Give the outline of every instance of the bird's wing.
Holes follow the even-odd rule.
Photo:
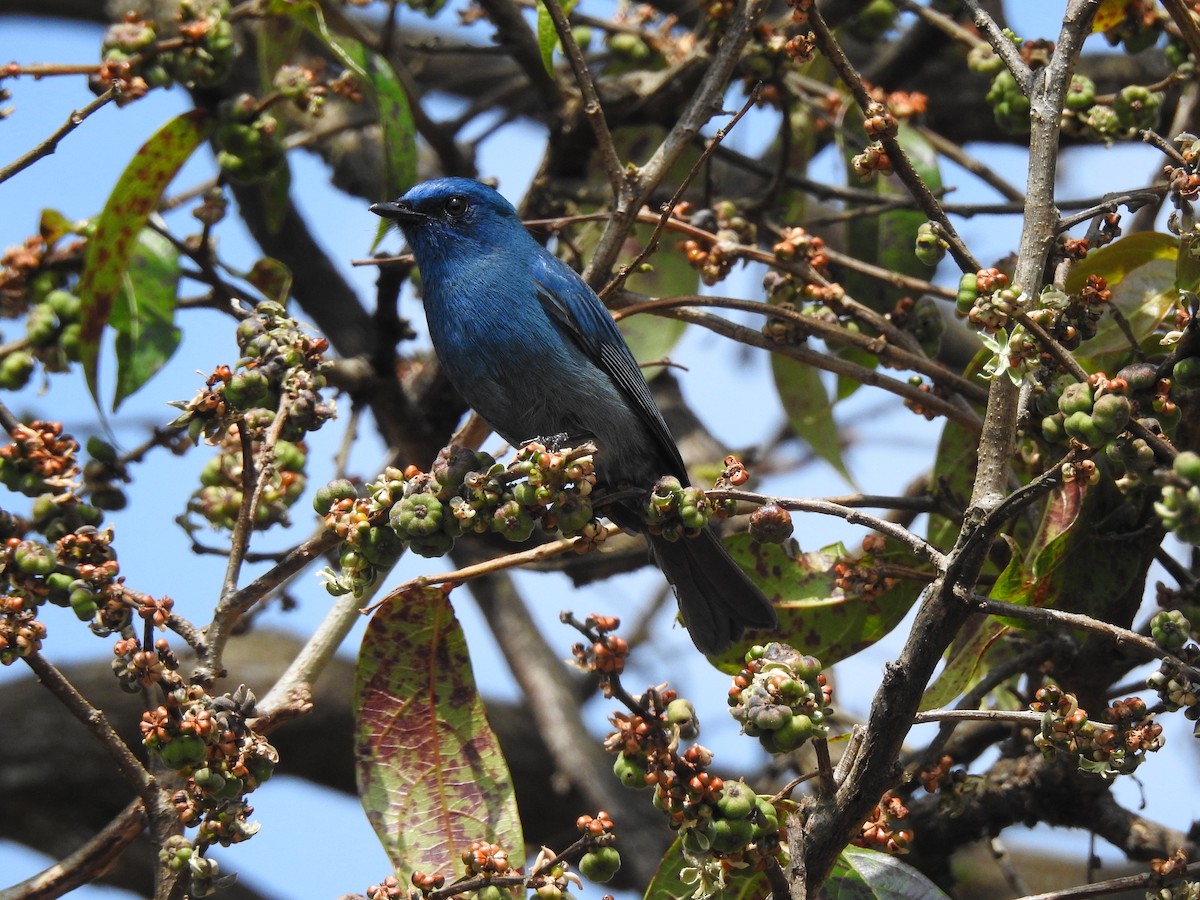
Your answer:
[[[686,478],[686,470],[674,440],[639,368],[616,324],[599,298],[573,270],[549,253],[543,253],[535,275],[537,296],[547,313],[612,380],[630,400],[653,431],[666,456],[676,467],[676,474]]]

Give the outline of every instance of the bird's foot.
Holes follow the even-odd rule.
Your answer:
[[[522,442],[522,447],[532,443],[538,443],[544,446],[551,452],[558,452],[561,447],[570,446],[570,435],[565,432],[560,432],[555,434],[543,436],[537,436]]]

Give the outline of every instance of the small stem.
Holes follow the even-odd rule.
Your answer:
[[[75,889],[92,883],[115,864],[117,859],[144,831],[147,820],[142,800],[134,800],[99,832],[68,856],[39,873],[0,891],[0,900],[50,900],[64,895]]]
[[[597,146],[608,177],[615,202],[619,204],[626,199],[628,188],[624,167],[610,132],[596,88],[582,51],[575,40],[571,25],[558,0],[542,0],[556,30],[563,52],[567,59],[583,99],[583,109],[597,141]]]
[[[364,600],[369,601],[382,586],[386,573],[380,572],[374,584],[362,597],[346,594],[336,598],[319,626],[265,696],[257,705],[258,714],[265,720],[254,725],[256,730],[265,732],[279,723],[304,712],[311,706],[312,686],[334,657],[339,647],[361,617],[361,609]]]
[[[717,501],[728,499],[759,504],[774,503],[788,510],[819,513],[841,518],[851,524],[864,525],[886,536],[893,538],[909,547],[915,554],[930,563],[941,572],[945,568],[946,556],[918,536],[897,524],[826,500],[798,498],[776,498],[761,494],[738,490],[713,490],[705,492],[708,497]]]
[[[40,159],[54,153],[61,141],[91,115],[114,99],[116,95],[114,88],[110,88],[81,109],[72,112],[64,123],[49,136],[33,148],[0,170],[0,185]],[[94,66],[88,68],[94,70]]]
[[[412,589],[431,585],[456,584],[509,569],[561,555],[576,548],[579,539],[575,537],[564,537],[530,549],[496,557],[449,572],[433,575],[416,577],[396,587],[380,602],[385,603],[395,596]],[[606,536],[611,537],[621,532],[620,526],[610,524],[605,527]]]
[[[895,136],[885,134],[880,136],[880,141],[888,155],[895,173],[912,195],[922,212],[941,227],[951,254],[963,272],[976,271],[982,267],[963,242],[938,200],[913,165],[908,155]],[[864,113],[869,109],[873,102],[862,79],[844,52],[822,17],[815,3],[809,14],[809,22],[822,53],[829,61]]]
[[[1016,80],[1023,94],[1029,96],[1033,86],[1033,73],[1010,38],[1004,33],[991,15],[983,9],[978,0],[963,0],[963,4],[972,12],[975,25],[983,34],[996,53],[1003,61]]]
[[[1188,665],[1177,657],[1168,653],[1150,638],[1125,628],[1107,623],[1086,615],[1049,608],[1031,607],[974,595],[970,601],[978,611],[993,615],[1017,618],[1053,628],[1076,628],[1108,637],[1119,647],[1135,649],[1146,661],[1167,659],[1182,670],[1200,677],[1200,671]]]
[[[103,712],[93,706],[55,666],[37,652],[23,659],[46,688],[51,691],[76,719],[86,726],[116,763],[120,772],[134,788],[147,809],[161,813],[162,807],[161,793],[155,780],[109,723]]]
[[[744,104],[728,123],[716,132],[696,161],[669,201],[665,204],[648,241],[635,259],[629,264],[623,267],[618,273],[598,294],[603,298],[622,288],[630,273],[637,270],[639,266],[657,250],[659,240],[683,195],[717,148],[727,135],[756,103],[760,93],[761,84],[755,86]],[[643,218],[640,211],[638,218]]]

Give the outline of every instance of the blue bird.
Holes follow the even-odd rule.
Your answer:
[[[687,484],[687,474],[675,443],[632,354],[603,303],[575,271],[540,245],[524,227],[514,207],[495,190],[470,179],[445,178],[419,184],[396,201],[373,204],[371,211],[400,225],[420,269],[425,309],[432,341],[443,370],[466,402],[505,440],[516,446],[534,439],[595,440],[598,488],[615,491],[637,488],[643,500],[611,503],[604,510],[624,529],[646,531],[640,510],[656,480],[670,474]],[[708,655],[726,648],[747,628],[774,629],[778,620],[768,600],[726,553],[715,532],[706,529],[698,538],[673,541],[647,533],[651,553],[674,588],[685,624],[696,646]]]

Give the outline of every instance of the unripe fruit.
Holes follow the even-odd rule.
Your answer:
[[[813,723],[811,717],[801,714],[793,716],[773,733],[774,743],[779,752],[790,752],[802,746],[811,736],[813,732]]]
[[[24,387],[29,382],[35,367],[35,361],[32,355],[24,351],[15,351],[6,355],[0,362],[0,389],[11,390],[18,390]]]
[[[601,884],[609,882],[621,867],[621,861],[619,853],[614,847],[604,846],[585,854],[579,861],[579,870],[584,877],[595,883]]]
[[[1058,405],[1060,412],[1068,416],[1077,412],[1090,413],[1094,402],[1092,386],[1085,381],[1072,383],[1065,388],[1059,399]]]
[[[160,746],[158,752],[164,764],[169,768],[177,770],[197,765],[204,761],[206,754],[206,745],[202,738],[194,734],[179,734]]]
[[[756,809],[756,793],[742,781],[725,781],[722,793],[716,804],[717,809],[724,818],[731,819],[738,819],[748,817]]]
[[[1123,395],[1113,394],[1104,394],[1096,400],[1091,413],[1093,421],[1100,430],[1110,436],[1115,436],[1124,430],[1131,416],[1132,407],[1129,399]]]
[[[1173,462],[1174,472],[1194,484],[1200,484],[1200,455],[1192,451],[1185,451],[1178,454]]]
[[[666,717],[669,724],[684,725],[694,723],[696,716],[695,708],[691,701],[684,698],[677,698],[669,703],[666,710]]]
[[[237,372],[224,388],[224,394],[227,401],[240,409],[249,409],[260,405],[267,397],[270,391],[270,382],[266,375],[255,368]]]
[[[1186,357],[1175,364],[1172,371],[1172,380],[1179,387],[1190,390],[1200,387],[1200,357]]]
[[[646,787],[646,777],[647,771],[644,761],[627,755],[623,752],[618,754],[613,766],[614,773],[626,788],[637,789]]]
[[[1084,412],[1074,412],[1067,416],[1064,423],[1064,427],[1068,435],[1093,448],[1102,448],[1107,441],[1105,433],[1097,426],[1088,413]]]
[[[754,837],[754,825],[744,817],[740,819],[726,819],[714,820],[711,831],[711,847],[713,851],[720,853],[734,853],[745,849]]]

